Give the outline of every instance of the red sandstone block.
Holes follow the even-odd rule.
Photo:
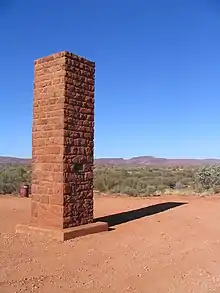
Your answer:
[[[52,61],[57,57],[54,55],[49,55],[51,56],[44,57],[39,59],[35,61],[35,64],[45,63],[46,62]]]
[[[77,209],[76,208],[76,199],[75,201],[73,197],[71,201],[72,202],[65,202],[64,205],[64,215],[63,213],[64,218],[68,218],[72,216],[73,217],[77,217],[78,213]]]
[[[39,156],[44,155],[45,151],[45,148],[43,147],[34,147],[34,150],[33,148],[32,152],[34,156]]]
[[[65,77],[61,77],[63,76],[59,77],[54,79],[53,80],[52,84],[54,85],[63,84],[65,81]]]
[[[38,204],[38,213],[37,224],[42,227],[50,227],[60,229],[62,229],[63,225],[63,207],[61,206],[57,206],[45,204]]]
[[[79,112],[83,114],[93,114],[94,113],[93,109],[89,108],[80,108]]]
[[[56,191],[56,187],[54,187],[54,191],[55,190],[51,196],[49,200],[50,200],[50,204],[53,205],[58,205],[63,206],[64,199],[63,196],[63,192],[61,188],[61,191],[59,193]]]
[[[43,73],[46,71],[42,70],[38,72],[37,71],[35,75],[35,79],[34,81],[36,85],[40,82],[46,81],[50,81],[52,76],[52,73],[48,72],[50,73]]]
[[[46,150],[48,154],[57,155],[58,153],[58,155],[63,153],[63,147],[57,146],[48,146]]]
[[[42,172],[35,172],[31,175],[39,181],[53,182],[53,174],[52,176],[51,172],[47,172],[46,171]],[[37,188],[40,188],[41,190],[41,185]]]
[[[59,104],[59,102],[62,106],[63,100],[64,102],[63,98],[60,98],[56,96],[56,93],[55,95],[53,94],[51,98],[50,96],[48,103],[50,106],[55,104]],[[61,112],[58,113],[61,114]]]
[[[43,163],[41,166],[41,170],[44,171],[50,171],[51,173],[52,169],[53,164],[49,163]]]
[[[43,133],[45,133],[45,137],[50,138],[54,137],[54,138],[58,139],[62,139],[64,134],[64,129],[59,129],[61,130],[50,130]]]
[[[98,223],[93,223],[78,227],[74,228],[70,228],[59,230],[45,228],[41,228],[36,226],[26,225],[17,225],[16,230],[17,233],[23,233],[33,235],[39,235],[44,238],[57,239],[55,240],[64,241],[69,240],[74,238],[84,236],[86,235],[108,231],[108,225],[109,224],[100,222]]]
[[[72,191],[70,187],[70,185],[65,183],[64,185],[63,183],[63,194],[65,195],[66,194],[70,194]]]
[[[39,64],[51,62],[52,61],[53,63],[55,59],[56,60],[63,59],[61,58],[66,56],[66,52],[64,51],[62,52],[61,52],[49,55],[50,56],[43,57],[36,60],[35,60],[34,64],[35,62],[35,66]]]
[[[54,182],[53,185],[53,192],[54,196],[59,195],[57,194],[62,194],[63,196],[64,186],[63,182],[59,183],[60,182]]]
[[[46,150],[45,149],[45,154],[36,158],[36,160],[39,159],[39,162],[44,163],[62,163],[63,159],[63,156],[61,155],[54,155],[48,154]]]
[[[43,81],[35,82],[35,87],[36,85],[39,89],[40,88],[48,86],[46,87],[51,86],[52,86],[52,81],[50,80],[45,80]]]
[[[53,164],[53,171],[56,172],[63,172],[63,164],[59,164],[55,163],[57,164]]]
[[[49,204],[49,196],[47,195],[42,195],[40,199],[40,203],[45,204]]]
[[[52,179],[54,182],[61,183],[63,182],[63,172],[54,172],[52,176],[53,179]]]
[[[86,183],[82,183],[76,187],[76,191],[80,193],[81,191],[90,190],[91,190],[92,186],[92,183],[88,183],[84,184]],[[85,182],[84,177],[82,181],[83,182]]]

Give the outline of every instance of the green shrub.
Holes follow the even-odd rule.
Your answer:
[[[220,185],[220,165],[207,165],[209,166],[204,166],[198,169],[195,173],[195,181],[197,188],[201,189],[206,190],[213,188],[214,188]]]
[[[127,194],[133,196],[147,196],[161,194],[168,189],[182,189],[190,186],[191,188],[194,183],[193,178],[193,173],[191,168],[186,168],[184,169],[176,167],[152,167],[148,166],[144,167],[106,167],[96,166],[94,173],[94,186],[95,190],[103,192],[112,193],[116,193]]]
[[[19,190],[22,183],[30,184],[31,175],[30,168],[29,166],[15,165],[4,165],[0,166],[0,194],[7,194],[18,193]]]
[[[157,166],[135,167],[128,166],[120,167],[110,167],[96,166],[94,170],[94,189],[100,192],[112,194],[126,194],[132,196],[152,196],[160,195],[164,193],[168,193],[172,190],[173,193],[186,191],[188,193],[194,189],[199,192],[206,190],[213,193],[217,193],[220,189],[220,166],[210,166],[202,167],[197,169],[188,167],[155,167]],[[30,166],[16,165],[0,165],[0,194],[18,193],[21,184],[24,183],[30,184],[31,178],[31,171]]]

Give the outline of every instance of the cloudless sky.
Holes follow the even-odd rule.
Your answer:
[[[0,155],[5,156],[31,157],[32,104],[33,100],[33,60],[62,50],[67,50],[96,62],[95,127],[95,157],[129,157],[143,155],[150,155],[162,157],[201,158],[220,157],[220,0],[112,0],[108,1],[98,0],[0,0]]]

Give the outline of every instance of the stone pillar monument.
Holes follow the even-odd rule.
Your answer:
[[[22,233],[41,233],[60,240],[65,240],[87,234],[109,230],[107,223],[93,223],[93,159],[94,137],[94,98],[95,76],[95,63],[68,52],[61,52],[35,61],[33,123],[32,146],[32,181],[31,218],[30,225],[17,225],[16,231]]]

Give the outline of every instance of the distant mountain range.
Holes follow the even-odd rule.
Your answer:
[[[220,159],[174,159],[158,158],[151,156],[140,156],[138,157],[134,157],[129,159],[117,158],[101,158],[95,159],[95,165],[119,166],[148,166],[146,165],[155,166],[198,166],[207,165],[220,164]],[[31,163],[31,159],[18,158],[12,157],[6,157],[0,156],[0,164],[26,164],[26,165]]]
[[[21,158],[12,157],[8,157],[0,156],[0,162],[1,166],[3,164],[25,164],[27,165],[31,163],[31,159]]]
[[[138,157],[134,157],[129,159],[117,158],[104,158],[96,159],[95,161],[96,165],[129,165],[133,166],[134,165],[141,166],[145,166],[149,165],[154,166],[154,165],[159,166],[196,166],[220,164],[220,159],[175,159],[159,158],[151,156],[140,156]]]

